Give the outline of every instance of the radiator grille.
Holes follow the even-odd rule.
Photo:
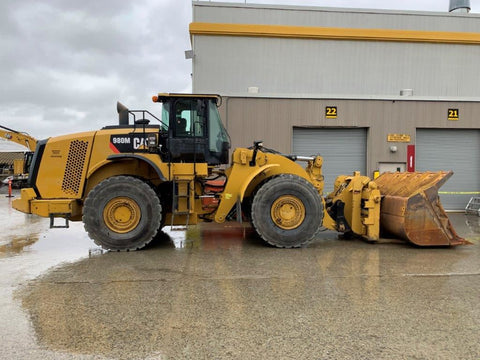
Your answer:
[[[83,168],[84,170],[86,156],[88,147],[88,142],[77,140],[73,140],[70,144],[65,171],[62,184],[62,189],[66,194],[73,195],[77,195],[79,191],[82,178]]]

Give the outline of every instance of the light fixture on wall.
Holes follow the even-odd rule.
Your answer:
[[[396,153],[398,149],[397,146],[393,145],[389,147],[389,149],[391,153]]]
[[[186,50],[185,53],[185,59],[192,59],[194,58],[194,54],[193,50]]]
[[[413,89],[401,89],[400,92],[400,96],[413,96]]]

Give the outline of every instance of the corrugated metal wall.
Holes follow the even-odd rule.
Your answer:
[[[465,102],[377,100],[315,99],[249,98],[245,97],[225,97],[221,110],[221,114],[232,139],[233,147],[241,147],[250,146],[254,140],[263,140],[266,146],[288,154],[293,151],[292,141],[293,127],[325,128],[369,128],[366,155],[367,162],[366,174],[371,176],[374,170],[378,169],[379,163],[405,163],[407,156],[407,144],[415,144],[416,128],[474,129],[479,127],[477,114],[480,114],[480,102]],[[387,142],[387,136],[392,133],[410,135],[410,142]],[[327,119],[325,115],[326,106],[336,106],[338,117],[334,119]],[[458,108],[460,116],[459,121],[449,121],[447,117],[449,108]],[[392,145],[398,148],[394,153],[389,150]]]
[[[198,92],[214,92],[224,94],[246,94],[248,87],[258,87],[261,94],[370,95],[398,95],[401,89],[411,88],[417,96],[456,96],[465,97],[480,96],[477,80],[480,76],[478,61],[480,57],[480,46],[373,41],[320,40],[218,36],[193,36],[193,43],[195,55],[193,61],[193,91]],[[434,13],[410,13],[319,9],[313,8],[286,7],[282,9],[273,7],[220,5],[216,4],[194,3],[194,22],[270,24],[305,26],[421,30],[437,31],[480,32],[480,17],[473,15],[463,16]]]
[[[14,160],[23,160],[24,158],[24,152],[16,151],[0,151],[0,167],[13,166],[14,162]]]
[[[366,172],[366,151],[367,129],[351,129],[353,128],[329,129],[293,128],[293,153],[297,155],[303,155],[307,156],[320,154],[324,161],[322,169],[325,181],[324,193],[326,194],[333,191],[334,183],[337,176],[342,175],[351,175],[355,171],[360,171],[363,176]]]
[[[440,194],[441,201],[445,208],[451,210],[464,210],[468,201],[473,194],[462,194],[460,193],[476,192],[480,191],[480,130],[424,129],[417,129],[416,149],[417,171],[426,171],[453,170],[454,174],[444,186],[439,190],[450,194]]]
[[[194,92],[212,92],[224,94],[246,94],[249,87],[258,87],[260,94],[292,94],[367,95],[399,95],[401,89],[412,88],[415,95],[432,96],[480,96],[478,85],[476,79],[480,78],[480,67],[478,61],[480,54],[480,46],[382,42],[284,39],[199,36],[195,40],[194,76],[193,87]]]
[[[448,14],[448,3],[445,4],[445,12],[394,11],[386,10],[342,8],[320,7],[309,7],[307,2],[303,2],[300,6],[241,4],[230,4],[201,1],[193,1],[193,20],[197,22],[258,24],[279,25],[336,27],[347,26],[353,28],[368,28],[391,29],[437,31],[478,32],[478,21],[480,16],[476,14]]]
[[[479,65],[480,45],[352,40],[337,40],[233,36],[193,35],[193,92],[218,93],[226,97],[221,112],[235,147],[250,146],[254,140],[263,140],[266,146],[289,154],[298,149],[292,141],[296,127],[317,129],[342,127],[367,129],[366,147],[363,151],[363,159],[354,162],[366,162],[365,174],[371,176],[381,163],[406,164],[407,144],[415,144],[417,128],[447,129],[478,132],[480,108]],[[480,15],[440,13],[382,11],[232,4],[193,2],[194,22],[233,24],[258,24],[365,29],[395,29],[439,32],[480,33]],[[410,136],[410,142],[388,142],[387,137],[390,133]],[[338,118],[328,120],[325,115],[326,106],[337,106]],[[458,109],[461,117],[456,121],[448,121],[448,109]],[[414,97],[399,97],[400,89],[413,89]],[[472,167],[467,175],[477,179],[476,170]],[[247,93],[249,87],[258,87],[258,94]],[[462,155],[454,148],[453,152],[457,157]],[[350,172],[357,168],[352,162]],[[390,151],[391,146],[397,147],[397,151]],[[457,187],[471,186],[453,184]],[[480,155],[477,149],[475,160]]]

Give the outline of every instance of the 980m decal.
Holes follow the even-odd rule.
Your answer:
[[[128,134],[126,135],[111,135],[110,140],[110,145],[109,143],[110,148],[113,152],[118,153],[133,152],[137,150],[143,150],[147,149],[147,134]]]

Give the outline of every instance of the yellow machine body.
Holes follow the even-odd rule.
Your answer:
[[[330,220],[324,221],[324,226],[330,229],[345,233],[351,232],[364,238],[371,241],[375,241],[379,239],[380,235],[380,222],[379,224],[381,194],[377,187],[376,183],[366,176],[361,176],[359,172],[354,172],[353,176],[342,175],[336,178],[333,192],[327,195],[327,211],[331,216]]]
[[[143,117],[132,125],[127,120],[133,113],[119,103],[119,125],[88,132],[51,138],[39,142],[33,160],[30,187],[22,190],[21,198],[14,200],[13,207],[20,211],[54,219],[58,217],[74,221],[83,220],[87,233],[100,245],[111,250],[127,250],[141,248],[153,239],[163,225],[187,225],[205,221],[250,220],[259,235],[270,244],[280,247],[299,247],[314,239],[322,227],[374,241],[379,240],[381,228],[397,237],[418,245],[457,245],[465,242],[455,233],[438,200],[438,189],[449,175],[383,175],[374,180],[355,172],[351,175],[341,175],[336,180],[333,193],[323,195],[322,156],[302,157],[281,154],[256,143],[250,148],[238,148],[232,152],[229,167],[218,166],[228,153],[229,141],[214,105],[218,105],[219,97],[215,95],[159,94],[153,101],[162,102],[168,123],[150,127]],[[446,239],[436,240],[439,233],[445,233]],[[187,131],[174,129],[189,124]],[[307,161],[304,168],[298,161]]]
[[[145,153],[134,155],[119,156],[108,146],[111,134],[122,134],[117,130],[107,130],[105,131],[80,133],[73,136],[65,136],[50,138],[46,144],[36,182],[36,188],[42,199],[38,199],[33,189],[23,189],[21,198],[14,200],[14,207],[18,210],[46,217],[50,217],[49,206],[43,205],[58,199],[72,209],[71,218],[76,221],[81,213],[82,201],[94,187],[107,178],[122,175],[136,176],[158,185],[164,182],[183,181],[192,189],[190,201],[195,204],[190,210],[190,224],[196,224],[199,215],[209,212],[202,209],[200,188],[196,184],[196,180],[207,178],[215,170],[204,163],[164,163],[157,155]],[[227,180],[225,190],[219,195],[220,203],[212,219],[218,222],[224,222],[231,209],[238,201],[242,202],[245,196],[249,196],[259,183],[268,178],[281,174],[294,174],[315,184],[320,194],[323,188],[323,178],[321,174],[321,157],[316,160],[317,166],[311,165],[312,171],[307,171],[299,164],[281,155],[256,152],[256,166],[249,166],[254,150],[239,147],[232,155],[232,165],[224,171]],[[182,225],[185,221],[185,217],[178,217],[174,224]],[[123,134],[131,134],[131,131],[124,130]],[[167,222],[171,219],[171,215],[167,214]]]
[[[25,165],[24,159],[15,159],[14,162],[14,175],[20,175],[24,173],[24,163]]]

